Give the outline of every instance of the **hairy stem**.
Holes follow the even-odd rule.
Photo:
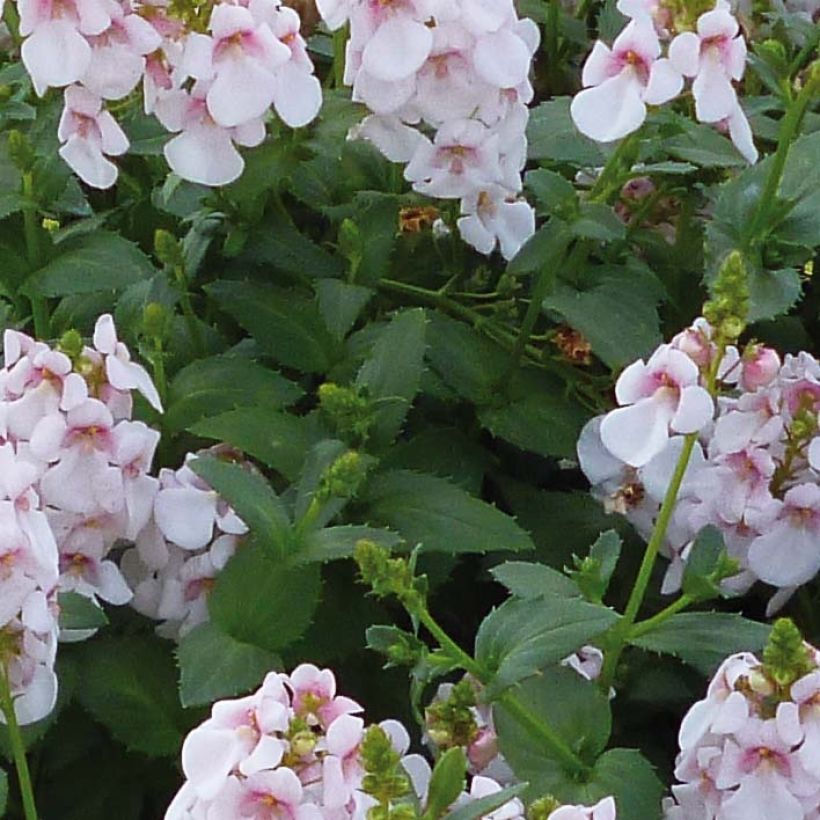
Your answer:
[[[23,805],[24,813],[26,820],[39,820],[36,807],[23,739],[17,720],[10,688],[5,667],[0,663],[0,709],[5,717]]]

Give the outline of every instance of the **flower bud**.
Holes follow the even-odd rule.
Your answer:
[[[81,354],[84,346],[82,337],[76,329],[71,329],[63,334],[59,341],[58,346],[59,350],[67,355],[74,362]]]
[[[777,375],[781,366],[781,359],[775,350],[761,345],[752,345],[744,352],[740,382],[743,389],[752,392],[771,383]]]
[[[156,229],[154,236],[154,250],[157,257],[162,263],[171,267],[180,267],[184,263],[181,244],[175,236],[168,231],[163,229]]]
[[[168,310],[161,303],[155,302],[150,302],[145,307],[143,311],[142,322],[143,333],[149,338],[162,339],[165,337],[170,317]]]
[[[768,641],[763,653],[763,669],[770,678],[781,687],[786,687],[812,670],[815,666],[808,647],[805,643],[799,630],[790,618],[779,618],[773,626]]]

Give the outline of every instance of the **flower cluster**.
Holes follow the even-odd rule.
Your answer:
[[[145,113],[154,113],[166,129],[176,134],[163,150],[170,167],[184,179],[209,185],[224,185],[239,177],[245,165],[235,145],[254,146],[265,140],[265,115],[272,105],[283,122],[295,128],[315,118],[321,104],[321,89],[301,35],[299,14],[273,0],[215,4],[207,20],[203,19],[211,5],[113,0],[17,0],[23,42],[21,56],[39,96],[52,87],[64,88],[64,109],[58,128],[61,156],[88,185],[107,189],[117,180],[117,168],[110,158],[124,154],[130,146],[127,137],[105,105],[128,97],[142,81]]]
[[[670,8],[652,0],[619,0],[617,8],[631,20],[616,38],[611,48],[597,41],[583,68],[582,81],[585,88],[572,100],[571,113],[576,126],[586,136],[601,142],[617,140],[637,130],[645,120],[648,105],[660,105],[673,99],[683,90],[684,78],[691,79],[696,118],[728,132],[736,147],[750,163],[755,163],[758,157],[748,121],[740,105],[733,82],[741,80],[744,74],[747,48],[737,20],[725,0],[718,0],[714,8],[700,15],[695,22],[695,30],[682,30],[668,43],[667,56],[662,57],[661,39],[670,40],[671,30],[685,28],[688,21],[676,19]]]
[[[526,158],[527,105],[534,95],[527,73],[539,40],[538,27],[529,19],[519,20],[512,0],[481,2],[470,0],[404,0],[390,4],[339,0],[320,0],[318,8],[329,28],[336,29],[349,20],[350,32],[346,55],[345,82],[353,87],[353,99],[365,103],[371,112],[351,133],[371,141],[390,161],[406,163],[405,177],[420,194],[461,201],[461,216],[457,224],[464,240],[487,255],[498,245],[508,260],[534,231],[534,214],[530,206],[518,197],[522,187],[521,174]]]
[[[159,487],[154,501],[152,517],[136,539],[135,547],[123,554],[121,567],[134,590],[133,607],[143,615],[163,622],[157,630],[162,636],[177,639],[208,619],[207,596],[217,576],[235,552],[241,538],[249,529],[219,495],[190,468],[190,463],[200,455],[223,453],[223,448],[218,447],[187,456],[184,465],[176,471],[164,468],[159,471]]]
[[[743,592],[759,579],[781,589],[769,607],[779,606],[798,586],[813,579],[820,567],[820,361],[805,352],[781,360],[776,351],[758,344],[749,344],[742,353],[730,345],[724,350],[720,364],[711,326],[702,318],[668,344],[660,347],[646,363],[639,361],[628,367],[617,380],[616,397],[624,406],[591,421],[583,431],[577,447],[581,466],[593,486],[593,492],[609,509],[626,515],[644,536],[650,532],[684,443],[680,433],[699,433],[666,538],[666,551],[673,559],[664,586],[666,592],[677,588],[692,539],[704,526],[713,525],[723,533],[729,556],[737,560],[744,572],[724,581],[728,591]],[[720,391],[714,420],[714,404],[705,387],[708,372],[716,372]]]
[[[287,816],[301,820],[364,817],[381,802],[372,795],[378,793],[381,799],[403,796],[412,789],[423,806],[432,774],[428,762],[418,754],[407,755],[409,736],[400,722],[389,720],[367,730],[358,703],[336,693],[336,682],[332,671],[303,663],[289,675],[270,672],[259,689],[248,697],[215,703],[209,718],[187,736],[182,749],[182,764],[186,780],[167,811],[166,820],[233,820],[238,817],[270,818]],[[499,792],[502,786],[487,777],[473,777],[469,792],[462,793],[456,806]],[[496,820],[523,818],[523,804],[515,798],[487,816]]]
[[[681,783],[673,787],[674,800],[666,801],[667,820],[701,820],[718,817],[727,820],[800,820],[817,817],[820,810],[820,691],[820,654],[805,644],[791,669],[769,664],[768,647],[762,663],[750,653],[735,654],[724,661],[708,686],[707,696],[692,707],[681,725],[675,775]],[[787,631],[779,621],[773,629],[773,639]]]

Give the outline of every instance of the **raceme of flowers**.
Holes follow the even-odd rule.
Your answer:
[[[583,67],[582,81],[585,88],[574,97],[570,113],[578,129],[589,137],[602,143],[617,140],[637,130],[644,123],[648,105],[661,105],[677,97],[683,89],[685,79],[691,79],[697,121],[714,125],[728,133],[736,147],[751,164],[759,158],[748,121],[740,105],[733,82],[741,80],[744,74],[747,48],[737,20],[725,0],[718,0],[714,8],[698,16],[694,31],[682,31],[672,38],[670,31],[676,23],[670,10],[653,0],[618,0],[617,9],[631,19],[610,47],[598,40]],[[661,40],[669,41],[666,56],[662,56]]]
[[[592,486],[592,492],[610,510],[626,515],[645,538],[651,531],[683,445],[682,433],[698,433],[698,440],[688,466],[666,538],[665,552],[672,559],[663,587],[667,593],[679,588],[684,564],[693,539],[704,526],[713,525],[723,533],[729,556],[738,560],[743,572],[723,581],[727,591],[743,593],[758,579],[781,589],[770,601],[770,612],[781,606],[797,587],[810,581],[820,568],[820,362],[808,353],[786,356],[783,362],[773,349],[752,343],[741,353],[729,346],[717,370],[721,392],[715,404],[705,388],[707,374],[718,354],[709,324],[702,318],[667,344],[660,346],[647,361],[638,361],[626,368],[616,383],[616,398],[621,407],[586,424],[578,443],[579,461]]]
[[[530,19],[519,19],[512,0],[404,0],[392,3],[366,3],[353,0],[320,0],[317,5],[325,22],[333,31],[348,22],[351,30],[346,52],[345,82],[353,87],[353,99],[364,103],[371,112],[350,134],[367,139],[393,162],[406,163],[404,174],[416,192],[435,197],[460,200],[459,230],[465,241],[487,255],[498,245],[505,258],[510,259],[535,230],[534,211],[520,196],[527,145],[525,133],[533,90],[528,78],[532,58],[540,40],[537,26]]]
[[[256,146],[266,138],[265,117],[272,105],[283,122],[292,127],[303,126],[315,117],[321,105],[321,89],[301,35],[299,14],[275,0],[251,0],[245,3],[218,3],[205,21],[194,6],[187,12],[175,4],[105,0],[17,0],[23,42],[21,56],[39,96],[52,87],[64,88],[64,108],[58,129],[61,156],[89,186],[108,189],[117,180],[118,169],[110,158],[123,155],[129,149],[129,139],[106,106],[131,94],[142,81],[145,112],[154,114],[173,135],[163,149],[169,165],[182,178],[208,185],[224,185],[239,177],[245,164],[236,146]]]
[[[354,818],[364,820],[379,803],[367,788],[379,775],[370,768],[366,747],[368,734],[359,703],[337,694],[334,672],[303,663],[290,674],[270,672],[256,692],[244,698],[215,702],[209,718],[189,733],[182,746],[182,766],[186,779],[166,812],[165,820],[234,820],[240,816],[264,820],[283,816],[305,820],[324,820],[328,818]],[[402,724],[392,719],[378,724],[420,806],[425,807],[432,773],[428,760],[418,754],[407,754],[411,738]],[[607,798],[594,807],[562,806],[550,814],[549,820],[616,820],[613,798]],[[490,777],[475,775],[453,805],[454,809],[501,791],[501,785]],[[524,817],[524,804],[515,797],[485,816],[494,820],[514,820]],[[395,788],[396,776],[391,771],[391,783]]]
[[[9,680],[20,724],[38,721],[53,709],[58,686],[53,669],[58,639],[82,640],[94,630],[58,630],[58,592],[75,592],[93,601],[121,605],[133,600],[132,586],[137,590],[136,609],[164,621],[164,634],[177,637],[207,617],[205,598],[214,578],[232,554],[246,526],[215,492],[198,478],[187,464],[177,471],[161,470],[159,479],[149,474],[160,434],[142,422],[132,420],[132,391],[137,390],[158,412],[163,406],[146,369],[132,360],[126,346],[118,340],[112,316],[104,314],[96,323],[92,346],[77,345],[70,355],[11,329],[4,332],[4,365],[0,375],[0,513],[4,522],[0,539],[0,664]],[[124,556],[123,567],[131,571],[130,585],[111,553],[117,542],[134,541],[140,561]]]
[[[666,820],[702,820],[707,817],[728,820],[799,820],[818,817],[820,810],[820,676],[818,652],[806,646],[807,661],[797,680],[785,685],[779,682],[754,655],[747,653],[733,655],[724,661],[709,684],[706,698],[693,706],[684,719],[679,734],[680,750],[674,774],[681,784],[671,787],[674,797],[665,808]]]

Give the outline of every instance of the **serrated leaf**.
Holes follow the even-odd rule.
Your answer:
[[[451,553],[533,549],[533,545],[527,533],[511,518],[494,507],[469,495],[464,491],[441,478],[404,471],[390,471],[378,475],[366,489],[363,499],[367,506],[368,518],[373,522],[379,522],[396,531],[411,545],[421,544],[424,551],[433,551]]]
[[[100,230],[68,240],[59,245],[60,254],[30,276],[21,289],[27,295],[50,297],[90,293],[102,290],[120,290],[135,282],[152,276],[156,272],[149,258],[135,245],[117,234]]]
[[[188,428],[194,435],[231,444],[281,474],[290,481],[295,481],[302,469],[307,453],[324,435],[314,416],[298,416],[279,411],[269,406],[243,407],[200,420]]]
[[[300,562],[324,562],[351,557],[356,544],[359,540],[368,540],[389,548],[396,547],[402,540],[398,535],[390,530],[359,525],[341,525],[339,526],[327,527],[312,531],[305,536],[300,544],[298,554],[293,558]]]
[[[304,394],[300,387],[277,372],[246,358],[226,355],[197,360],[188,365],[177,373],[170,385],[168,407],[163,421],[171,430],[180,430],[188,427],[203,418],[208,418],[239,407],[263,407],[271,409],[290,406]]]
[[[330,332],[336,340],[341,341],[347,334],[353,326],[362,310],[375,293],[373,289],[344,282],[337,279],[326,278],[318,281],[315,285],[318,299],[319,309]]]
[[[313,564],[291,567],[273,560],[257,545],[251,543],[241,547],[220,574],[208,602],[210,614],[215,625],[236,640],[269,651],[276,652],[286,647],[300,637],[310,624],[319,601],[321,580],[319,564]]]
[[[208,704],[220,698],[230,697],[250,691],[260,683],[268,671],[280,668],[281,662],[277,656],[271,652],[235,639],[221,630],[212,623],[204,623],[196,627],[181,640],[176,651],[180,673],[180,698],[183,706],[188,707]]]
[[[288,290],[245,282],[223,280],[212,283],[205,288],[209,295],[247,331],[254,337],[260,348],[286,366],[306,372],[326,372],[335,358],[337,345],[327,329],[314,300]]]
[[[584,761],[591,764],[606,746],[611,730],[611,714],[608,699],[593,682],[582,680],[574,670],[557,666],[545,670],[543,674],[525,682],[514,690],[515,697],[535,718],[548,724],[553,732],[559,737]],[[569,788],[567,775],[539,738],[531,735],[500,702],[494,709],[494,717],[500,750],[519,778],[529,781],[528,795],[538,797],[550,793],[558,795]]]
[[[109,620],[100,606],[87,597],[74,592],[60,592],[58,596],[59,618],[59,625],[61,630],[80,629],[94,629],[107,625]]]
[[[176,670],[169,644],[148,637],[120,635],[96,640],[83,647],[81,659],[82,678],[75,694],[83,707],[108,729],[114,737],[130,749],[154,756],[178,756],[185,722],[176,692]]]
[[[575,598],[541,598],[526,600],[509,600],[490,613],[481,624],[476,637],[475,648],[476,660],[494,674],[488,686],[489,692],[497,693],[559,661],[579,648],[591,638],[611,626],[618,618],[617,613],[603,606],[589,603]]]
[[[385,446],[391,443],[402,427],[405,418],[420,386],[425,348],[426,315],[424,309],[406,309],[396,314],[385,328],[381,330],[369,355],[358,373],[356,385],[365,390],[374,407],[374,420],[370,432],[372,442],[378,446]]]
[[[561,97],[542,103],[531,110],[531,114],[527,129],[528,145],[528,158],[533,159],[548,159],[557,162],[565,162],[577,166],[599,166],[604,164],[605,156],[597,144],[580,134],[572,122],[569,111],[571,99],[567,97]]]
[[[688,612],[674,615],[647,634],[631,639],[632,644],[646,650],[675,656],[707,675],[711,674],[725,657],[739,651],[755,651],[764,647],[770,631],[770,625],[749,620],[737,614],[722,612]]]
[[[271,555],[283,557],[290,547],[291,527],[287,510],[282,500],[277,496],[264,477],[237,464],[208,456],[201,456],[189,462],[189,466],[229,503],[250,529],[256,543]]]
[[[547,213],[575,209],[577,202],[577,194],[571,182],[556,172],[540,168],[527,173],[525,179],[526,187],[531,191],[539,205],[541,205]]]
[[[727,138],[708,125],[686,122],[686,132],[663,141],[663,147],[671,156],[704,168],[722,168],[745,167],[748,163]]]
[[[480,818],[489,816],[497,809],[524,792],[527,784],[521,783],[503,789],[497,792],[475,800],[471,800],[460,807],[450,812],[444,816],[444,820],[476,820]]]
[[[503,584],[514,597],[529,599],[546,596],[555,597],[580,597],[580,591],[574,582],[564,574],[546,565],[527,562],[506,562],[491,569],[491,573],[499,583]]]
[[[725,554],[725,543],[722,533],[716,527],[709,525],[698,532],[685,563],[681,587],[683,593],[700,600],[718,597],[720,593],[719,583],[711,578],[718,569]]]

